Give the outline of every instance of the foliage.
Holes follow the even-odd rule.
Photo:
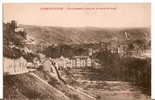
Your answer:
[[[62,56],[67,57],[79,56],[83,55],[87,55],[87,49],[83,48],[79,47],[81,46],[76,46],[76,47],[63,44],[63,45],[54,46],[50,46],[45,49],[44,48],[43,54],[45,54],[47,56],[54,58],[58,58]]]
[[[22,52],[21,47],[22,49],[25,45],[24,41],[26,40],[26,36],[27,34],[23,31],[15,32],[15,30],[17,27],[17,26],[15,21],[11,21],[11,23],[7,23],[5,24],[4,22],[3,27],[3,35],[4,33],[3,39],[4,43],[3,41],[4,56],[6,57],[13,58],[19,58],[22,54]]]
[[[108,52],[100,52],[95,56],[97,60],[98,58],[101,64],[102,64],[102,68],[95,72],[100,73],[100,74],[103,78],[103,80],[124,81],[128,81],[132,83],[133,85],[137,85],[146,89],[148,94],[150,93],[151,87],[151,59],[149,58],[142,59],[138,58],[130,57],[129,56],[123,57],[118,56],[120,55],[114,54],[110,54],[110,52],[106,51]]]
[[[29,54],[27,51],[27,54],[24,50],[25,46],[26,47],[25,43],[27,42],[25,42],[27,38],[27,33],[24,31],[15,31],[18,27],[16,23],[16,21],[11,21],[11,23],[3,23],[3,35],[4,33],[3,39],[4,43],[3,41],[3,51],[4,57],[7,57],[13,59],[17,59],[21,57],[21,56],[25,58],[28,62],[33,62],[33,58],[37,57],[40,58],[37,56],[38,55],[31,52]]]

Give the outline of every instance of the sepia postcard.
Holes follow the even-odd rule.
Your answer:
[[[151,100],[151,17],[151,5],[148,3],[3,3],[3,66],[4,72],[3,76],[4,80],[4,100]]]

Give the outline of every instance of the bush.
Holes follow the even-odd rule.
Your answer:
[[[101,52],[97,54],[96,57],[104,67],[102,68],[103,70],[100,69],[101,76],[104,78],[101,78],[105,80],[120,81],[125,81],[130,82],[134,85],[136,85],[140,87],[143,87],[148,94],[150,95],[151,89],[151,59],[149,58],[142,59],[138,58],[130,57],[129,56],[125,57],[120,57],[120,56],[116,54],[112,54],[109,52]],[[105,75],[102,75],[103,74]]]

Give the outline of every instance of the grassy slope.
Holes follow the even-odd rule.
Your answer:
[[[8,100],[11,99],[11,100],[14,99],[18,100],[29,99],[35,99],[44,100],[42,99],[51,100],[69,100],[67,96],[65,97],[57,91],[56,91],[51,88],[50,88],[45,84],[39,80],[35,77],[31,75],[28,73],[24,74],[17,75],[5,76],[4,79],[4,98]]]
[[[37,71],[32,74],[29,73],[16,75],[4,76],[4,98],[8,100],[10,99],[21,100],[25,100],[30,99],[35,100],[33,99],[42,100],[78,100],[94,100],[94,98],[93,98],[88,95],[71,88],[64,84],[63,84],[55,78],[51,76],[51,77],[48,76],[48,81],[45,77],[44,78],[45,74],[47,75],[47,74],[40,71]],[[39,80],[41,79],[49,83],[49,85],[46,84]],[[33,76],[33,74],[37,75],[37,77]],[[39,78],[39,79],[37,78],[38,76]],[[48,86],[51,85],[50,87]]]
[[[53,77],[52,76],[48,76],[48,82],[49,84],[56,88],[60,91],[62,92],[72,100],[94,100],[94,98],[87,94],[83,93],[84,92],[77,90],[79,89],[76,89],[64,84],[61,82],[57,80]],[[40,71],[37,71],[34,73],[42,79],[46,81],[47,79],[45,79],[44,74],[46,74]],[[67,79],[66,82],[68,83]]]

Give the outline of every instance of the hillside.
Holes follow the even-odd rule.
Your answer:
[[[34,74],[37,72],[31,72],[33,73],[29,73],[14,75],[4,76],[4,99],[7,100],[13,99],[24,100],[59,100],[87,100],[85,99],[91,100],[95,100],[92,98],[90,98],[90,96],[81,92],[79,92],[76,90],[62,84],[56,79],[51,77],[50,80],[50,84],[45,80],[40,77],[40,75]],[[39,74],[44,74],[46,73],[39,72]]]
[[[127,32],[129,39],[132,40],[148,38],[150,38],[150,29],[148,28],[125,28],[121,29],[115,28],[105,28],[87,27],[80,27],[76,28],[70,27],[54,27],[42,26],[24,25],[20,25],[20,27],[23,27],[28,34],[28,35],[33,37],[37,44],[38,43],[42,42],[47,43],[53,43],[62,44],[60,43],[71,44],[87,43],[102,42],[100,41],[105,42],[115,39],[119,39],[117,40],[123,41],[126,39],[125,32]]]
[[[42,82],[41,81],[37,79],[33,76],[27,73],[28,74],[15,75],[9,76],[5,76],[4,79],[4,90],[7,90],[5,91],[4,92],[4,98],[8,100],[11,99],[20,99],[21,97],[21,100],[26,99],[39,99],[41,100],[47,98],[45,99],[58,100],[69,100],[68,97],[65,97],[57,91],[53,90],[55,89],[50,88]]]

